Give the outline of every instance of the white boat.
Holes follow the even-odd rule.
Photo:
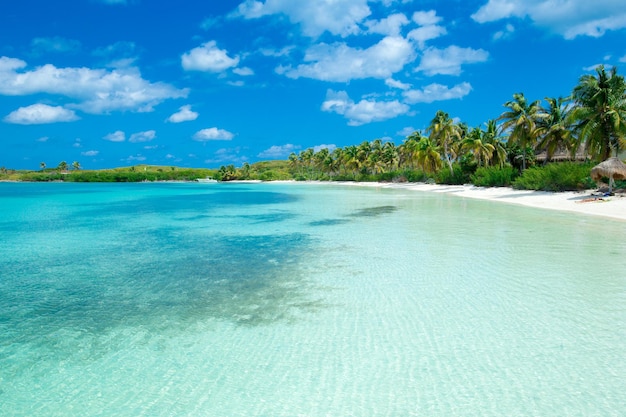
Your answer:
[[[206,183],[211,183],[218,182],[217,180],[210,177],[205,177],[207,178],[200,178],[196,179],[197,182]]]

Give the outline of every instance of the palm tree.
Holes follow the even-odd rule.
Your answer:
[[[343,157],[344,162],[346,169],[351,169],[355,175],[360,169],[362,164],[359,159],[359,150],[356,145],[351,145],[344,148]]]
[[[307,179],[311,179],[311,167],[314,153],[314,149],[313,148],[309,148],[305,150],[304,150],[299,153],[299,160],[301,164],[305,167],[307,175],[306,177]]]
[[[251,166],[250,165],[248,162],[244,162],[242,166],[241,173],[242,179],[249,179],[250,175]]]
[[[416,154],[416,158],[419,166],[425,173],[435,173],[441,169],[442,161],[441,152],[441,147],[436,145],[430,138],[423,136],[418,143],[418,148]]]
[[[44,162],[40,162],[40,168],[42,171],[45,170],[46,167],[46,163]]]
[[[461,149],[470,151],[476,161],[478,167],[489,164],[494,152],[495,148],[492,144],[484,141],[485,133],[480,127],[476,127],[469,131],[461,143]]]
[[[75,170],[80,170],[81,167],[79,162],[78,161],[74,161],[72,164],[72,169]]]
[[[423,135],[421,131],[415,131],[408,136],[403,143],[398,147],[399,157],[400,159],[399,164],[403,166],[408,163],[411,168],[415,168],[415,163],[417,159],[417,155],[419,148],[419,143]]]
[[[443,156],[448,165],[451,174],[453,175],[452,158],[456,157],[455,151],[456,145],[461,139],[462,128],[451,119],[448,114],[440,110],[439,110],[431,121],[431,122],[428,128],[429,136],[436,146],[440,146],[443,151]]]
[[[563,151],[570,152],[575,149],[572,133],[572,128],[568,114],[571,110],[571,106],[568,105],[568,100],[561,97],[557,98],[546,97],[546,101],[549,107],[542,107],[541,111],[545,116],[539,119],[537,126],[538,133],[540,138],[537,146],[538,150],[542,150],[546,152],[546,157],[544,164],[548,163],[549,161],[557,151]]]
[[[313,155],[313,160],[316,167],[319,171],[327,173],[329,172],[328,167],[329,165],[327,160],[330,154],[329,150],[327,148],[323,148]]]
[[[623,76],[617,75],[617,70],[614,66],[608,75],[603,65],[596,67],[596,76],[590,75],[585,75],[580,78],[579,83],[574,89],[572,95],[575,105],[571,117],[576,123],[576,129],[579,135],[579,144],[583,141],[586,145],[586,150],[591,156],[604,160],[608,159],[614,151],[616,156],[621,148],[626,147],[626,84]]]
[[[506,164],[507,160],[507,154],[506,147],[499,132],[499,129],[495,120],[491,119],[486,124],[486,128],[483,134],[483,141],[486,143],[491,144],[494,148],[493,152],[490,159],[491,164],[497,166],[501,168]]]
[[[61,171],[66,171],[68,169],[68,165],[66,161],[61,161],[63,162],[60,162],[57,168]]]
[[[388,171],[392,171],[398,168],[399,164],[399,156],[398,149],[393,142],[385,142],[382,148],[382,159]]]
[[[534,149],[537,141],[538,133],[536,128],[537,120],[541,117],[539,112],[540,108],[538,100],[528,103],[523,93],[517,93],[513,95],[513,100],[505,103],[504,106],[508,108],[499,118],[503,123],[502,128],[509,131],[509,143],[518,145],[522,151],[522,170],[526,170],[526,149],[529,147]]]

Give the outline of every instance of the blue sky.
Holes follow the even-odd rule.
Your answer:
[[[499,116],[514,93],[522,92],[531,100],[568,95],[581,76],[601,64],[626,68],[626,8],[623,0],[275,0],[165,1],[158,0],[7,0],[0,14],[0,167],[37,170],[41,161],[52,167],[63,161],[78,161],[84,169],[92,169],[144,164],[208,167],[285,158],[306,148],[341,147],[379,138],[400,144],[411,131],[425,128],[439,108],[474,127]]]

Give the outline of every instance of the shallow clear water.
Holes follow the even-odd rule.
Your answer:
[[[326,185],[270,184],[0,184],[0,416],[333,416],[623,416],[626,405],[626,229],[623,222],[419,192]]]

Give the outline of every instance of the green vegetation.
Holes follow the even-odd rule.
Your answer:
[[[4,170],[5,172],[0,172],[0,180],[40,182],[52,181],[75,182],[130,182],[153,181],[193,181],[200,178],[213,177],[217,171],[210,169],[195,169],[179,168],[171,166],[152,166],[144,165],[102,170],[80,170],[80,165],[77,161],[72,164],[73,170],[69,172],[67,163],[61,162],[56,169],[46,169],[44,163],[40,164],[42,171],[26,171]]]
[[[583,75],[569,97],[530,101],[521,93],[513,93],[513,99],[504,103],[505,112],[481,126],[470,127],[441,110],[437,112],[424,132],[415,130],[400,145],[378,139],[340,148],[315,150],[311,148],[290,155],[287,161],[265,161],[252,164],[244,163],[239,169],[233,165],[223,166],[216,170],[148,166],[144,165],[106,170],[82,170],[79,162],[75,161],[70,165],[64,160],[55,168],[46,168],[46,162],[40,162],[40,171],[15,171],[0,167],[0,180],[95,182],[178,181],[189,181],[209,177],[222,181],[243,180],[291,180],[418,182],[434,182],[444,184],[461,184],[472,183],[478,186],[510,186],[520,189],[559,191],[594,188],[595,184],[590,177],[591,167],[626,148],[626,83],[615,67],[608,72],[600,65],[594,75]]]

